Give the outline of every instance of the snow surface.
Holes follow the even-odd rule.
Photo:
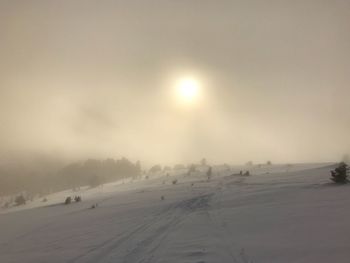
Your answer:
[[[350,262],[350,185],[337,186],[329,182],[329,171],[335,166],[327,164],[301,164],[290,167],[283,165],[244,167],[215,167],[210,182],[205,175],[206,168],[187,177],[185,171],[180,171],[167,177],[159,175],[147,180],[117,182],[93,189],[83,188],[79,192],[66,191],[47,196],[48,202],[44,203],[41,198],[24,206],[0,210],[0,262],[36,262],[67,262],[71,263],[90,262],[124,262],[133,263],[142,262],[185,263],[236,262],[240,263],[307,262],[328,262],[346,263]],[[64,198],[69,195],[82,195],[83,202],[63,205]],[[248,177],[236,175],[239,171],[249,169],[253,175]],[[98,208],[90,209],[94,203],[98,203]],[[171,184],[174,179],[178,180],[176,185]]]

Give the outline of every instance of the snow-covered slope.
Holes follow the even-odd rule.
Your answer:
[[[208,182],[204,171],[195,173],[190,176],[180,173],[166,177],[159,177],[131,182],[109,184],[102,188],[90,189],[84,188],[78,193],[66,191],[48,197],[48,204],[37,200],[27,206],[33,208],[19,211],[13,209],[5,210],[0,217],[0,262],[77,262],[155,262],[173,263],[186,262],[201,263],[250,262],[260,263],[283,262],[350,262],[350,198],[350,186],[336,186],[329,182],[329,170],[333,167],[320,164],[303,164],[290,167],[274,165],[250,168],[252,175],[248,177],[234,175],[248,167],[234,167],[229,170],[225,167],[214,169],[212,178]],[[65,196],[81,194],[84,202],[68,205],[62,205]],[[89,209],[95,202],[100,205],[94,209]],[[175,184],[171,184],[174,179],[179,181]]]

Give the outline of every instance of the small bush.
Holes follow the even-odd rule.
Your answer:
[[[94,204],[90,207],[90,209],[94,209],[98,207],[98,203]]]
[[[176,179],[172,181],[173,186],[174,185],[177,184],[177,179]]]
[[[17,196],[15,199],[15,203],[17,206],[21,205],[25,205],[26,203],[26,201],[24,197],[22,196],[24,195],[19,195],[21,196]]]
[[[70,196],[66,198],[65,201],[66,206],[67,204],[71,204],[72,200],[72,198]]]
[[[341,184],[344,184],[349,182],[348,177],[348,169],[349,171],[348,165],[344,162],[340,162],[342,163],[339,163],[338,167],[331,171],[331,178],[330,178],[333,182]]]

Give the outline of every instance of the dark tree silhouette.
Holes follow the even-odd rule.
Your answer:
[[[159,165],[154,165],[154,166],[150,168],[149,172],[152,173],[156,173],[161,171],[162,169],[163,168]]]
[[[66,198],[65,201],[66,206],[67,204],[71,204],[72,200],[72,198],[70,196]]]
[[[18,195],[20,196],[17,196],[15,200],[15,204],[18,206],[21,205],[25,205],[26,203],[26,201],[23,195]]]
[[[174,165],[174,168],[172,169],[176,170],[185,169],[185,166],[182,164],[178,164]]]
[[[206,174],[208,178],[209,181],[212,175],[212,167],[209,167]]]
[[[190,164],[187,174],[189,175],[197,170],[196,169],[196,168],[194,164],[192,164],[191,166]]]
[[[331,171],[331,178],[330,178],[333,182],[341,184],[344,184],[349,182],[348,177],[348,173],[349,169],[348,165],[344,162],[341,162],[335,169]]]
[[[246,166],[253,166],[253,162],[252,161],[248,161],[246,164]]]
[[[169,166],[164,166],[163,169],[164,172],[171,171],[171,167]]]

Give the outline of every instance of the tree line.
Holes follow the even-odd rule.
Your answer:
[[[94,187],[106,183],[126,178],[137,178],[141,173],[141,167],[140,162],[133,163],[126,158],[116,159],[109,158],[104,160],[91,159],[81,162],[75,162],[67,165],[54,171],[46,172],[28,171],[24,169],[0,169],[0,196],[15,194],[21,192],[26,192],[32,195],[43,195],[54,192],[88,185]]]

